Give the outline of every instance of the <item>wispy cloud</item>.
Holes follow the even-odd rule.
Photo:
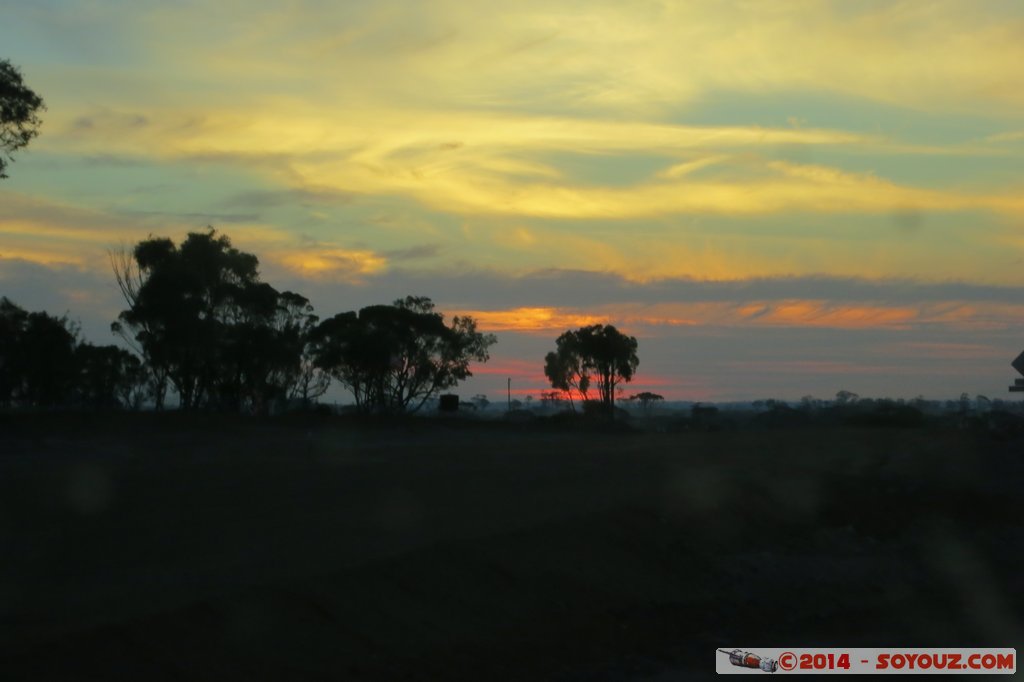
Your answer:
[[[388,265],[385,257],[368,250],[357,250],[332,247],[277,252],[273,258],[280,262],[286,267],[304,277],[312,279],[324,279],[337,282],[361,282],[368,276],[381,272]]]
[[[372,97],[421,105],[455,101],[468,106],[594,109],[649,114],[704,99],[715,91],[822,90],[926,109],[965,110],[979,105],[1009,114],[1024,107],[1016,65],[1024,61],[1024,49],[1019,41],[1022,19],[1013,2],[987,2],[984,13],[961,3],[900,1],[884,3],[808,2],[642,2],[638,3],[522,1],[503,8],[498,22],[491,7],[444,0],[413,6],[396,2],[331,5],[308,0],[283,7],[261,3],[224,2],[198,26],[190,3],[163,6],[154,22],[133,21],[132,29],[171,31],[182,38],[164,47],[167,66],[184,63],[206,70],[212,78],[237,77],[243,85],[256,74],[279,90],[290,80],[324,83],[325,96],[348,93],[353,102]]]
[[[1013,0],[992,0],[983,7],[957,2],[733,1],[639,2],[524,0],[501,7],[445,0],[323,3],[319,0],[147,3],[70,1],[6,5],[0,40],[49,104],[42,135],[18,158],[17,172],[0,190],[0,238],[5,290],[32,297],[30,284],[49,292],[47,303],[90,306],[108,280],[106,249],[154,234],[179,238],[209,222],[227,231],[239,248],[256,253],[269,282],[309,294],[326,313],[417,293],[431,295],[448,310],[472,311],[522,352],[542,355],[539,344],[561,326],[606,319],[645,334],[647,379],[706,396],[748,390],[747,378],[719,363],[726,354],[772,353],[753,374],[785,383],[771,362],[793,362],[791,375],[823,387],[856,378],[858,363],[878,380],[927,353],[963,354],[963,371],[945,367],[942,382],[966,382],[987,359],[967,357],[973,333],[995,354],[1017,343],[1024,251],[1024,188],[1020,176],[1024,10]],[[696,361],[681,370],[677,347],[697,342]],[[896,361],[872,356],[869,342],[883,337]],[[930,349],[900,343],[951,344]]]
[[[231,201],[248,200],[265,205],[290,198],[295,203],[348,200],[353,194],[407,196],[439,212],[575,219],[625,219],[681,214],[762,214],[789,211],[836,212],[880,212],[909,209],[947,211],[975,209],[1017,213],[1024,211],[1019,191],[980,193],[954,188],[928,189],[891,181],[874,174],[850,172],[841,168],[771,159],[771,149],[796,146],[876,147],[884,153],[885,141],[875,137],[834,130],[745,127],[709,127],[615,122],[472,112],[350,111],[342,122],[331,118],[275,114],[271,109],[256,113],[216,112],[199,119],[187,114],[130,115],[153,123],[126,127],[123,115],[113,116],[84,130],[75,125],[45,144],[91,155],[102,149],[120,156],[143,153],[171,159],[201,159],[259,170],[288,189],[236,196]],[[662,170],[625,187],[585,183],[548,157],[555,152],[581,155],[646,156],[666,159]],[[714,178],[693,177],[694,172],[716,166]]]
[[[642,335],[655,332],[657,327],[757,327],[818,328],[838,330],[865,329],[905,330],[933,326],[944,326],[965,329],[1007,329],[1015,327],[1024,314],[1024,304],[973,304],[957,301],[940,303],[896,306],[866,302],[857,304],[841,303],[818,299],[792,299],[781,301],[756,301],[744,303],[703,303],[627,304],[588,306],[587,311],[564,308],[516,308],[500,311],[461,311],[476,317],[487,326],[499,330],[549,334],[553,330],[563,330],[589,324],[614,324]]]

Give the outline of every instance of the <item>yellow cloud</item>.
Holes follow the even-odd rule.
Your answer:
[[[58,266],[65,265],[82,266],[84,262],[80,253],[75,253],[73,249],[59,250],[34,248],[30,246],[14,245],[16,246],[6,246],[0,250],[0,260],[8,259],[17,260],[22,260],[41,265],[50,266]]]
[[[136,218],[130,215],[107,212],[7,191],[2,197],[5,208],[12,209],[13,217],[0,217],[0,257],[22,259],[46,265],[73,264],[95,271],[110,272],[109,252],[124,247],[130,250],[138,242],[152,236],[169,237],[179,243],[191,232],[200,228],[171,216]],[[298,237],[283,228],[251,222],[227,232],[236,248],[256,254],[264,266],[280,267],[309,278],[353,281],[385,271],[387,263],[384,257],[365,249],[348,249],[331,244],[300,248]]]
[[[384,272],[388,261],[383,257],[369,250],[352,250],[334,247],[271,253],[271,258],[293,272],[307,278],[354,283],[360,282],[366,277]]]
[[[186,113],[153,113],[144,117],[150,124],[125,127],[122,115],[98,114],[90,128],[72,127],[49,143],[55,147],[134,154],[141,150],[164,157],[188,156],[233,161],[275,177],[278,182],[300,188],[326,188],[353,194],[409,196],[432,208],[447,213],[506,215],[567,219],[622,219],[701,213],[743,215],[799,211],[831,213],[982,209],[1014,213],[1024,211],[1024,201],[1017,190],[1002,194],[971,194],[951,189],[931,190],[902,185],[868,174],[858,174],[820,165],[775,161],[758,154],[778,145],[852,145],[884,149],[884,139],[832,130],[737,127],[702,127],[451,111],[351,110],[344,117],[288,116],[267,109],[254,113],[214,112],[199,120]],[[666,169],[627,186],[596,186],[571,177],[547,157],[554,152],[587,155],[641,155],[666,157]],[[692,178],[691,173],[713,165],[717,167],[714,179]],[[722,153],[747,149],[746,155]]]
[[[659,178],[667,180],[674,180],[693,173],[705,168],[719,164],[728,159],[729,157],[722,155],[708,156],[676,164],[666,169],[658,174]]]
[[[299,156],[328,154],[370,166],[386,161],[407,167],[425,163],[437,168],[479,162],[500,163],[502,173],[551,176],[552,168],[521,158],[523,154],[558,151],[586,154],[628,153],[668,155],[689,150],[762,147],[770,145],[828,145],[879,144],[880,137],[827,129],[770,128],[755,126],[692,126],[633,121],[600,120],[515,113],[395,108],[381,106],[345,108],[341,114],[316,114],[271,102],[257,111],[223,108],[214,110],[162,108],[129,115],[104,109],[85,116],[90,125],[82,127],[80,113],[54,116],[52,125],[60,131],[39,140],[39,145],[58,149],[166,156],[208,155]],[[148,122],[138,127],[127,122],[138,117]]]
[[[312,0],[280,3],[226,0],[213,9],[179,2],[107,17],[154,50],[145,65],[149,71],[170,77],[185,70],[234,87],[204,90],[203,97],[217,105],[266,92],[293,94],[304,87],[308,98],[320,104],[383,102],[396,106],[433,108],[444,102],[479,110],[505,108],[570,109],[653,115],[699,101],[716,92],[835,92],[929,110],[1019,113],[1024,105],[1018,64],[1023,63],[1022,20],[1011,3],[987,3],[983,12],[970,3],[898,0],[882,3],[796,0],[758,3],[717,0],[643,2],[522,0],[500,7],[446,0],[410,4],[396,0],[326,6]],[[175,99],[158,77],[152,86],[166,103]]]
[[[387,177],[336,164],[324,165],[300,162],[295,165],[302,176],[332,181],[351,190],[371,192],[398,192],[411,195],[436,210],[472,214],[508,215],[566,219],[613,219],[646,218],[678,214],[748,215],[800,211],[831,213],[889,213],[908,210],[939,211],[974,209],[1014,212],[1024,211],[1024,201],[1019,194],[992,195],[922,189],[900,185],[873,176],[852,174],[819,166],[802,166],[772,161],[763,167],[776,172],[771,177],[754,179],[745,178],[670,182],[655,180],[626,187],[591,186],[513,181],[503,177],[483,176],[456,167],[434,177]]]
[[[320,6],[227,0],[197,17],[195,5],[175,3],[113,15],[98,6],[82,7],[137,38],[124,48],[135,58],[114,72],[97,66],[37,66],[43,93],[54,92],[45,130],[31,150],[232,164],[283,187],[340,190],[357,201],[369,197],[406,221],[441,213],[437,240],[467,261],[519,268],[553,265],[619,272],[634,280],[683,275],[718,278],[812,272],[827,268],[850,275],[899,274],[1020,281],[1008,248],[1004,264],[989,235],[967,239],[965,223],[951,241],[843,244],[831,216],[862,213],[867,230],[903,214],[982,210],[1024,216],[1021,187],[966,189],[968,181],[937,189],[827,165],[776,160],[777,156],[821,159],[817,148],[875,154],[1014,154],[1015,131],[955,146],[911,145],[888,136],[883,109],[877,134],[829,129],[803,111],[770,113],[774,126],[684,124],[693,104],[710,103],[719,95],[846,95],[934,113],[961,113],[1016,122],[1024,108],[1022,22],[1012,10],[977,11],[966,3],[728,2],[718,0],[636,3],[522,0],[502,8],[499,22],[492,7],[447,0],[412,5],[391,1]],[[387,270],[387,262],[364,231],[360,249],[341,242],[309,250],[288,234],[296,224],[239,224],[236,240],[269,263],[309,277],[366,278]],[[105,225],[83,218],[84,231],[68,219],[26,218],[26,210],[4,206],[24,224],[6,239],[24,252],[74,258],[111,236],[133,242],[150,231],[181,236],[187,227],[172,218]],[[741,235],[674,228],[692,217],[781,215],[821,213],[821,236],[764,238],[753,224]],[[581,156],[607,168],[641,159],[648,173],[603,183],[579,170]],[[323,201],[318,236],[324,237],[335,207]],[[456,228],[476,237],[456,242]],[[1004,243],[1019,249],[1015,236],[1003,234]]]
[[[562,330],[595,324],[604,324],[608,322],[607,317],[575,312],[549,307],[521,307],[512,309],[495,311],[467,310],[454,312],[453,315],[471,315],[479,324],[481,329],[485,329],[490,332],[507,331],[533,332],[538,331]]]

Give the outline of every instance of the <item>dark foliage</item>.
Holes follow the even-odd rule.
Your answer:
[[[138,358],[126,350],[113,346],[96,346],[78,341],[77,330],[66,317],[57,318],[42,312],[28,312],[6,298],[0,298],[0,406],[51,407],[77,405],[101,407],[134,407],[141,403],[145,372]]]
[[[633,402],[634,401],[638,403],[643,410],[649,410],[653,404],[660,401],[664,401],[664,396],[649,391],[645,391],[640,393],[629,396],[626,400]]]
[[[489,349],[496,341],[495,336],[479,332],[472,317],[455,317],[448,326],[429,298],[408,296],[389,305],[369,306],[358,311],[342,313],[322,322],[312,334],[316,365],[328,372],[352,392],[359,411],[365,414],[415,412],[439,393],[472,375],[469,366],[472,361],[485,362],[489,359]]]
[[[42,124],[37,112],[46,109],[43,100],[25,84],[19,70],[7,60],[0,60],[0,179],[8,177],[5,172],[8,163],[13,161],[12,153],[26,146],[38,133],[38,128]]]
[[[75,349],[77,340],[76,332],[67,319],[53,317],[43,312],[27,312],[4,297],[0,302],[0,401],[6,404],[46,407],[70,402],[75,384],[77,366]]]
[[[206,407],[267,413],[273,403],[295,397],[311,400],[326,391],[326,381],[311,368],[306,354],[309,334],[318,321],[307,299],[293,292],[280,292],[259,280],[257,256],[235,249],[226,235],[219,235],[212,229],[202,233],[191,233],[179,247],[166,238],[151,238],[138,244],[131,254],[114,254],[112,267],[128,306],[112,329],[136,344],[155,377],[155,403],[161,408],[168,381],[175,388],[182,409]]]
[[[131,352],[113,345],[97,346],[83,342],[76,348],[78,399],[83,405],[98,407],[119,407],[137,409],[141,407],[146,397],[146,384],[147,374],[139,358]]]
[[[556,341],[556,351],[546,354],[544,371],[552,386],[565,392],[570,396],[575,389],[585,404],[588,399],[587,393],[592,380],[596,381],[601,407],[608,414],[612,413],[617,388],[620,383],[631,381],[639,362],[636,352],[638,346],[636,338],[622,334],[614,326],[598,324],[563,333]]]

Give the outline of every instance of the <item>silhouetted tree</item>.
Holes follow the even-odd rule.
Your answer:
[[[448,326],[429,298],[408,296],[391,304],[365,307],[358,312],[341,313],[320,323],[313,335],[317,365],[327,371],[353,393],[358,409],[363,412],[415,412],[429,399],[471,375],[470,361],[486,362],[489,358],[488,348],[496,342],[495,336],[479,333],[472,317],[455,317]]]
[[[655,402],[665,400],[662,395],[646,391],[630,396],[627,400],[638,402],[641,408],[645,411],[649,410],[650,408]]]
[[[303,380],[303,358],[309,334],[318,321],[307,298],[291,292],[278,292],[268,284],[260,283],[245,287],[238,291],[233,302],[236,307],[233,318],[225,327],[219,375],[213,386],[212,395],[222,407],[237,410],[247,408],[261,414],[268,413],[272,403],[283,401],[296,391]]]
[[[303,352],[300,360],[299,369],[288,396],[289,400],[300,400],[304,408],[308,408],[313,400],[322,396],[326,393],[330,385],[331,375],[315,364],[311,340],[308,336],[303,346]]]
[[[602,407],[608,414],[612,414],[617,387],[620,383],[631,381],[639,362],[636,352],[638,347],[637,340],[618,331],[614,326],[598,324],[563,333],[556,341],[556,351],[547,355],[545,359],[545,373],[554,387],[570,393],[571,388],[578,390],[582,398],[586,401],[586,390],[592,377],[596,379]]]
[[[10,406],[21,384],[20,344],[21,334],[27,319],[28,313],[5,297],[1,297],[0,302],[0,406]]]
[[[713,405],[705,405],[698,402],[691,406],[691,418],[694,424],[701,427],[707,427],[712,426],[717,419],[719,409]]]
[[[546,409],[554,407],[557,408],[561,402],[561,393],[558,391],[545,391],[540,394],[540,400],[542,407]]]
[[[33,312],[28,314],[26,325],[23,331],[20,360],[23,365],[21,371],[23,378],[20,400],[23,404],[33,406],[54,406],[68,403],[76,384],[76,369],[75,347],[77,340],[77,329],[70,324],[66,317],[56,318],[44,312]]]
[[[38,116],[38,112],[46,109],[42,98],[25,85],[20,71],[8,60],[0,60],[0,179],[7,178],[5,171],[8,163],[13,161],[13,152],[25,146],[37,135],[41,120]]]
[[[76,350],[78,369],[77,390],[79,402],[91,407],[120,407],[138,410],[146,396],[146,373],[139,358],[131,352],[113,345],[97,346],[87,343],[81,343]]]
[[[145,373],[140,360],[127,350],[113,346],[98,346],[78,341],[78,329],[65,317],[57,318],[42,312],[28,312],[3,297],[0,301],[0,405],[8,406],[43,407],[79,405],[94,407],[137,407],[144,397]]]
[[[550,352],[545,356],[544,374],[549,380],[553,388],[563,391],[568,398],[571,407],[574,413],[576,408],[572,395],[573,391],[577,392],[582,403],[587,402],[590,383],[589,369],[585,364],[578,348],[578,340],[575,332],[567,331],[556,340],[556,351]]]
[[[309,333],[318,322],[307,299],[291,292],[280,292],[259,280],[257,256],[234,249],[227,235],[219,235],[211,228],[205,233],[190,233],[179,247],[167,238],[151,238],[136,245],[129,256],[125,249],[110,256],[115,277],[128,306],[111,328],[136,345],[152,372],[156,405],[161,407],[167,381],[175,387],[182,409],[194,409],[203,405],[266,412],[273,401],[286,399],[306,380],[306,396],[311,395],[318,380],[314,371],[304,374],[303,361]]]
[[[154,338],[148,316],[140,314],[132,314],[128,329],[125,325],[128,311],[137,309],[139,292],[146,280],[135,256],[134,250],[123,247],[110,253],[111,266],[118,286],[130,310],[121,312],[118,320],[111,324],[112,331],[123,339],[132,349],[146,360],[145,368],[149,384],[149,394],[153,401],[156,410],[163,410],[169,379],[169,363],[164,361],[160,345]],[[143,342],[148,342],[148,349]]]
[[[836,395],[836,404],[843,405],[855,404],[859,400],[859,395],[853,392],[846,390],[839,390]]]
[[[137,270],[136,280],[132,281],[132,272],[115,273],[119,283],[130,282],[121,289],[130,307],[119,315],[119,321],[135,332],[134,338],[154,372],[168,377],[178,393],[181,408],[192,409],[202,404],[218,375],[221,347],[225,340],[225,324],[236,309],[235,299],[245,287],[257,283],[257,258],[234,249],[226,236],[217,236],[212,227],[207,233],[190,233],[179,249],[169,238],[151,238],[136,245],[133,252]]]
[[[379,392],[377,377],[382,377],[389,367],[389,358],[386,350],[375,341],[373,331],[365,324],[361,324],[357,313],[352,311],[338,314],[321,322],[312,334],[314,364],[343,384],[352,393],[358,410],[364,412],[370,411]]]
[[[5,297],[0,299],[0,402],[6,405],[14,404],[43,407],[63,405],[71,401],[76,385],[78,364],[76,358],[77,330],[66,317],[56,318],[44,312],[27,312]]]

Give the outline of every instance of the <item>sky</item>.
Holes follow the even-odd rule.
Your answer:
[[[26,308],[69,313],[92,343],[115,343],[108,326],[124,306],[111,273],[108,253],[152,235],[180,238],[209,224],[260,259],[263,281],[309,296],[321,318],[412,294],[430,296],[446,315],[470,314],[499,339],[487,362],[457,392],[502,397],[509,377],[518,397],[546,391],[542,360],[564,330],[601,321],[638,338],[640,366],[626,393],[650,390],[675,400],[826,399],[843,389],[865,396],[949,398],[964,392],[1008,399],[1012,360],[1024,347],[1024,6],[1015,0],[912,2],[519,0],[515,2],[391,1],[0,0],[0,58],[10,59],[48,106],[39,137],[17,155],[0,187],[0,292]]]

